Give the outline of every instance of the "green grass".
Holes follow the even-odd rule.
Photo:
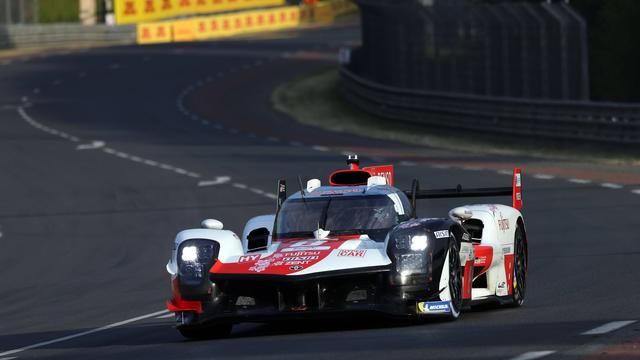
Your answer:
[[[38,23],[50,23],[79,22],[79,0],[39,0],[38,11]]]

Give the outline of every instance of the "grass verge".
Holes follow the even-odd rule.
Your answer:
[[[413,145],[419,145],[468,152],[520,156],[524,155],[548,159],[585,161],[612,164],[640,166],[640,158],[623,150],[595,149],[591,146],[579,147],[571,143],[562,145],[531,139],[510,139],[506,136],[481,135],[426,127],[398,121],[380,118],[364,112],[350,105],[340,97],[338,87],[339,77],[337,67],[331,66],[314,73],[303,76],[281,85],[273,93],[272,100],[276,109],[288,114],[301,123],[330,131],[360,135],[379,139],[390,140]]]

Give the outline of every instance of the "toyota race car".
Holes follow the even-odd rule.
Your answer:
[[[360,168],[357,156],[349,156],[348,169],[335,171],[329,176],[329,186],[322,186],[319,179],[309,180],[304,188],[287,198],[287,186],[283,180],[279,182],[276,214],[258,216],[249,220],[241,237],[224,228],[220,221],[209,219],[202,222],[202,228],[181,231],[176,237],[167,270],[171,276],[173,296],[167,304],[169,311],[174,312],[178,331],[187,338],[209,338],[229,335],[233,323],[266,321],[287,317],[324,316],[349,312],[375,312],[393,316],[421,318],[434,315],[454,319],[473,304],[489,301],[520,307],[525,297],[528,258],[526,233],[522,214],[521,169],[514,169],[512,187],[465,189],[421,190],[415,179],[410,190],[403,191],[393,186],[393,165]],[[420,199],[470,197],[511,196],[512,206],[484,203],[453,208],[445,218],[419,218],[416,213],[416,202]]]

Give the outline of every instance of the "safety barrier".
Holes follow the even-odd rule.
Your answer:
[[[54,25],[14,25],[0,26],[0,49],[7,48],[27,48],[47,46],[74,45],[112,44],[113,43],[122,44],[135,43],[136,39],[135,30],[135,26],[131,25],[125,26],[115,26],[98,25],[88,26],[77,24],[56,24]]]
[[[139,44],[145,44],[213,39],[246,33],[279,30],[298,26],[300,22],[300,7],[292,6],[261,10],[246,11],[203,17],[197,17],[173,21],[139,24],[137,28],[137,38]]]
[[[344,97],[350,102],[368,113],[386,118],[413,123],[433,128],[446,128],[454,130],[466,130],[476,133],[515,135],[527,139],[532,137],[570,144],[606,144],[616,146],[626,146],[625,149],[638,151],[640,143],[640,105],[578,101],[557,101],[469,95],[430,91],[422,91],[391,87],[372,82],[354,74],[346,67],[342,67],[340,88]]]
[[[352,0],[329,0],[327,1],[319,2],[312,5],[305,5],[301,7],[301,21],[306,22],[317,22],[324,23],[333,21],[336,16],[356,11],[358,9]]]
[[[147,22],[183,16],[201,15],[215,13],[273,6],[281,6],[285,5],[285,0],[115,0],[114,5],[116,24],[129,24]]]

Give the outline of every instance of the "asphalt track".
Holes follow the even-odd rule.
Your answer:
[[[316,69],[335,65],[334,52],[341,45],[358,41],[357,26],[342,25],[283,33],[275,36],[200,43],[137,47],[115,47],[0,61],[0,334],[0,359],[18,358],[77,359],[174,359],[275,358],[366,359],[508,359],[516,357],[579,358],[598,355],[639,356],[637,348],[614,345],[630,340],[637,345],[640,327],[637,322],[597,335],[581,334],[610,322],[640,319],[640,244],[638,210],[640,203],[640,175],[637,169],[568,162],[476,154],[411,146],[332,133],[302,126],[271,108],[270,93],[277,84]],[[525,215],[530,242],[529,287],[525,306],[519,309],[483,309],[463,314],[461,321],[408,324],[376,320],[274,324],[245,324],[236,326],[230,339],[195,342],[182,339],[162,310],[170,289],[165,267],[173,234],[210,216],[222,220],[226,227],[240,232],[248,217],[273,211],[276,179],[285,177],[294,185],[296,176],[325,178],[330,171],[344,166],[343,152],[358,152],[366,163],[396,163],[397,185],[407,187],[416,176],[424,187],[450,187],[460,182],[472,186],[509,186],[508,170],[515,164],[524,167]],[[434,201],[420,206],[421,215],[443,216],[457,201]]]

